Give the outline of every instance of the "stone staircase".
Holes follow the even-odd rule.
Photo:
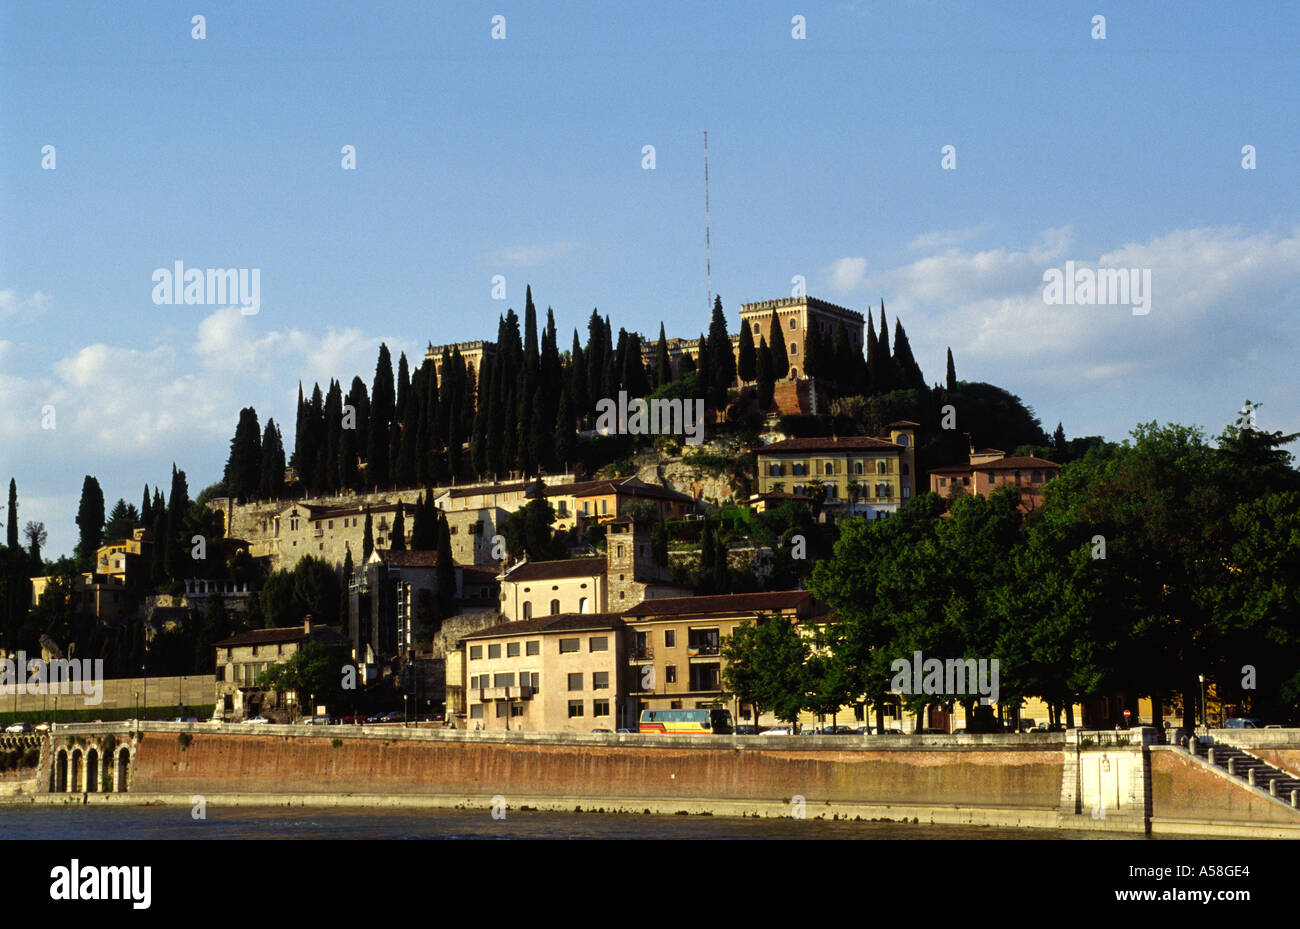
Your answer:
[[[1300,778],[1261,759],[1241,749],[1220,741],[1209,742],[1198,738],[1193,744],[1194,754],[1252,788],[1261,790],[1294,808],[1300,808]]]

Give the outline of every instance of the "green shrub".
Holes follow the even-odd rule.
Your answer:
[[[337,748],[341,747],[343,743],[340,738],[333,738],[331,744],[333,748]]]
[[[192,742],[193,738],[192,734],[187,732],[178,733],[177,739],[183,751],[187,749]]]

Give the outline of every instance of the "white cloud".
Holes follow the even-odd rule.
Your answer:
[[[913,238],[907,247],[912,250],[923,250],[954,246],[967,241],[989,230],[992,224],[988,222],[958,229],[939,230],[921,234]]]
[[[865,278],[867,269],[867,260],[862,257],[845,257],[834,262],[826,272],[829,278],[829,285],[832,290],[839,293],[847,293],[855,290],[860,287]]]
[[[50,296],[40,291],[35,291],[30,297],[22,298],[12,289],[0,290],[0,319],[11,320],[17,318],[29,319],[40,315],[48,309],[52,302]]]
[[[569,241],[559,241],[551,243],[543,243],[511,246],[486,253],[482,260],[489,265],[516,268],[533,268],[554,260],[572,255],[577,249],[577,244]]]

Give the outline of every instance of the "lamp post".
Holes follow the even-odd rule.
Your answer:
[[[409,695],[403,695],[404,707],[404,728],[409,727]]]
[[[1205,678],[1204,674],[1199,674],[1198,677],[1200,685],[1201,695],[1201,718],[1203,726],[1208,730],[1208,720],[1206,716],[1205,693]]]
[[[135,716],[138,721],[139,715],[139,695],[140,697],[139,691],[135,691],[133,695],[135,702]]]

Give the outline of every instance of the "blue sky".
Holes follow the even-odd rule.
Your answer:
[[[4,3],[0,18],[0,478],[18,478],[21,519],[46,522],[50,554],[71,551],[82,476],[96,474],[110,503],[166,479],[175,459],[196,491],[219,478],[240,406],[252,405],[291,430],[297,382],[372,375],[379,340],[417,359],[426,343],[494,336],[496,315],[521,303],[528,282],[540,307],[554,306],[565,346],[594,306],[625,328],[691,337],[707,327],[701,133],[709,131],[714,286],[733,323],[740,303],[789,295],[793,275],[804,275],[810,293],[851,307],[900,314],[925,375],[939,381],[948,345],[963,379],[992,381],[1021,395],[1050,427],[1120,439],[1139,420],[1187,421],[1217,432],[1250,397],[1263,428],[1300,429],[1295,357],[1300,276],[1300,7],[1292,3],[961,3],[919,2],[640,4],[174,4]],[[1152,312],[1135,317],[1126,306],[1045,306],[1042,273],[1065,263],[1152,269]],[[153,304],[151,273],[181,260],[189,267],[260,268],[262,311]],[[356,146],[357,170],[341,170],[341,146]],[[507,301],[490,299],[494,274],[506,276]],[[193,13],[206,15],[206,39],[191,39]],[[940,167],[942,146],[956,146],[956,171]],[[506,16],[506,40],[489,37],[496,13]],[[642,145],[655,145],[656,169],[642,170]],[[1257,169],[1242,170],[1242,146],[1255,146]],[[55,145],[56,169],[41,169],[42,146]],[[793,15],[806,17],[806,40],[791,38]],[[1106,15],[1106,39],[1091,39],[1095,14]],[[40,428],[44,406],[55,407],[56,428]]]

